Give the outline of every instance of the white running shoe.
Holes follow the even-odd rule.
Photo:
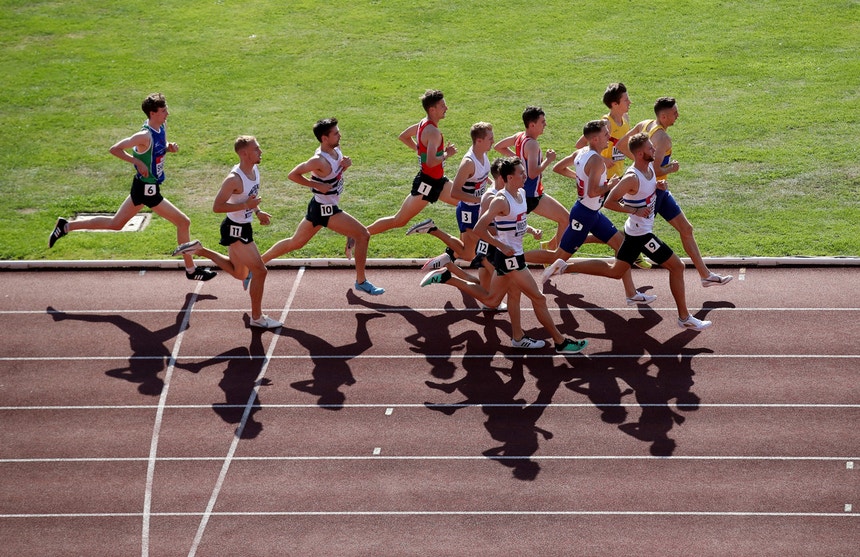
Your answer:
[[[283,323],[272,318],[271,318],[264,314],[258,319],[251,319],[248,324],[252,327],[270,329],[274,329],[282,326]]]
[[[709,287],[717,285],[723,285],[728,283],[733,279],[733,275],[719,275],[715,273],[711,272],[707,278],[701,279],[702,287]]]
[[[201,246],[200,241],[195,239],[191,241],[180,244],[172,253],[172,257],[180,254],[194,254]]]
[[[657,295],[649,295],[641,292],[637,292],[633,297],[627,297],[626,300],[628,306],[634,306],[638,304],[649,304],[657,299]]]
[[[550,277],[563,274],[567,267],[568,266],[565,260],[557,259],[554,263],[545,269],[542,275],[541,281],[541,285],[545,284],[550,278]]]
[[[515,348],[532,349],[538,349],[543,348],[547,343],[543,340],[534,339],[527,336],[523,336],[520,340],[511,339],[511,346]]]
[[[491,307],[481,303],[480,304],[481,309],[484,310],[503,312],[507,311],[508,307],[504,301],[499,304],[499,305],[495,307]]]
[[[415,224],[408,229],[405,235],[410,235],[418,233],[428,233],[437,228],[432,218],[428,218]]]
[[[429,261],[422,266],[422,270],[427,271],[427,270],[444,268],[448,263],[452,263],[452,259],[450,255],[446,252],[429,260]]]
[[[692,330],[699,331],[703,330],[712,326],[712,322],[707,320],[700,320],[691,315],[689,315],[687,319],[683,320],[678,317],[678,326],[683,329],[687,329]]]

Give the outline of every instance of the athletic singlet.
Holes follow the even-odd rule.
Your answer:
[[[421,143],[421,135],[423,131],[428,125],[437,127],[426,118],[420,122],[416,135],[417,150],[421,172],[432,178],[441,179],[444,175],[444,168],[442,163],[435,166],[431,167],[427,165],[427,146]],[[444,138],[440,133],[440,142],[436,154],[436,158],[442,158],[445,152],[444,147]]]
[[[587,164],[594,156],[601,157],[599,153],[587,147],[579,150],[574,158],[574,163],[577,180],[577,194],[579,202],[589,209],[596,211],[602,207],[606,194],[596,197],[587,195],[587,184],[588,176],[585,170]],[[605,185],[607,181],[607,173],[605,165],[601,158],[600,162],[603,169],[600,178],[601,185]]]
[[[140,130],[148,131],[150,138],[150,146],[146,151],[139,153],[136,149],[132,149],[132,156],[136,159],[141,160],[146,165],[149,175],[145,178],[138,172],[136,176],[141,182],[152,184],[161,184],[164,179],[163,164],[168,145],[166,138],[166,130],[163,124],[159,130],[154,130],[145,122]]]
[[[330,165],[330,170],[328,174],[324,176],[318,176],[312,173],[311,177],[311,181],[320,182],[332,185],[331,189],[324,193],[312,188],[314,199],[318,202],[325,205],[335,205],[339,204],[339,197],[343,191],[343,172],[341,168],[341,163],[343,159],[342,153],[339,147],[334,148],[337,158],[334,158],[320,148],[316,149],[315,154],[320,156]]]
[[[654,207],[656,200],[656,185],[657,181],[653,167],[653,163],[648,165],[651,172],[651,177],[647,178],[642,172],[632,166],[626,171],[625,176],[633,174],[637,177],[639,185],[638,191],[634,195],[627,194],[623,197],[624,205],[633,208],[649,207],[651,209],[648,217],[643,217],[629,214],[625,223],[624,228],[625,234],[632,236],[640,236],[652,232],[654,220]]]
[[[616,146],[618,142],[631,129],[627,113],[622,116],[622,124],[618,125],[610,115],[607,114],[602,117],[609,122],[610,132],[610,137],[608,147],[600,152],[603,157],[610,158],[616,162],[607,169],[607,177],[610,179],[615,176],[623,175],[625,155],[618,150]]]
[[[520,158],[526,171],[526,177],[523,189],[526,193],[526,197],[538,197],[543,195],[542,174],[534,178],[529,178],[529,163],[524,155],[524,146],[530,140],[535,141],[527,136],[525,132],[521,132],[517,134],[515,142],[515,155]],[[542,162],[542,154],[540,150],[536,164],[539,166]]]
[[[471,206],[480,205],[481,199],[487,186],[490,170],[490,163],[486,152],[480,160],[474,153],[471,146],[464,157],[471,159],[474,165],[474,172],[471,178],[464,184],[462,188],[464,192],[475,196],[475,201],[468,202],[464,201],[463,203]]]
[[[662,126],[656,123],[656,120],[648,120],[645,125],[644,128],[650,139],[659,130],[667,131]],[[658,168],[668,165],[671,161],[672,148],[670,147],[666,153],[662,161],[655,161]],[[664,180],[667,175],[658,175],[656,179],[659,180]],[[654,122],[654,127],[650,129],[647,128]]]
[[[240,169],[239,163],[231,169],[231,173],[235,174],[241,179],[243,187],[242,192],[232,194],[228,200],[229,203],[235,203],[240,204],[246,202],[251,195],[258,196],[260,183],[258,167],[255,165],[253,168],[254,175],[253,179],[247,177]],[[248,223],[252,221],[254,212],[253,209],[242,209],[237,211],[228,212],[226,216],[232,221],[238,224]]]
[[[494,221],[496,229],[496,236],[500,241],[514,249],[514,255],[519,255],[523,254],[523,238],[526,232],[527,226],[527,209],[524,192],[521,191],[517,193],[517,197],[512,196],[507,190],[502,190],[496,195],[505,197],[509,206],[509,212],[505,215],[500,215],[495,217]]]

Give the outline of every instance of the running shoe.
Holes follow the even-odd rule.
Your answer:
[[[550,278],[550,277],[563,274],[567,267],[568,266],[565,260],[557,259],[555,262],[545,269],[542,275],[541,281],[541,285],[545,284]]]
[[[274,329],[282,326],[283,323],[272,318],[271,318],[264,314],[260,318],[256,319],[251,319],[248,324],[252,327],[268,329]]]
[[[641,292],[637,292],[633,297],[627,297],[626,300],[628,306],[634,306],[638,304],[649,304],[657,299],[657,295],[649,295]]]
[[[507,311],[508,307],[505,302],[501,302],[497,307],[491,307],[480,302],[480,306],[482,310],[494,311],[503,312]]]
[[[386,289],[379,287],[375,286],[367,280],[361,283],[355,282],[354,287],[358,290],[362,291],[371,295],[380,295],[384,293]]]
[[[427,233],[431,232],[437,228],[432,218],[428,218],[413,225],[407,230],[406,235],[410,235],[418,233]]]
[[[531,338],[527,336],[523,336],[520,340],[511,339],[511,346],[515,348],[532,349],[538,349],[542,348],[546,345],[546,341]]]
[[[52,248],[56,241],[67,234],[68,221],[63,218],[58,218],[54,229],[49,237],[49,248]]]
[[[555,344],[555,352],[563,354],[572,354],[581,352],[588,344],[588,340],[573,340],[566,337],[563,342],[559,344]]]
[[[687,319],[683,320],[678,317],[678,326],[683,329],[687,329],[692,330],[699,331],[703,330],[712,326],[712,322],[707,320],[700,320],[696,318],[691,315],[689,315]]]
[[[252,274],[253,273],[249,272],[246,278],[242,280],[242,285],[244,290],[247,291],[251,282],[252,278]]]
[[[208,269],[199,267],[195,267],[194,272],[190,272],[186,271],[186,277],[190,280],[206,281],[210,280],[215,277],[217,273]]]
[[[446,252],[429,260],[429,261],[422,266],[422,270],[426,271],[432,269],[438,269],[443,268],[449,263],[453,263],[452,257]]]
[[[733,279],[733,275],[719,275],[715,273],[711,272],[707,278],[701,279],[702,287],[709,287],[717,285],[723,285],[728,283]]]
[[[652,269],[652,264],[645,260],[643,256],[640,254],[633,263],[633,267],[634,266],[640,269]]]
[[[193,254],[202,246],[199,240],[196,239],[191,241],[181,244],[173,251],[171,255],[174,256],[182,254]]]
[[[421,287],[436,283],[444,283],[448,281],[451,277],[451,273],[446,269],[439,269],[428,272],[423,278],[420,283]]]

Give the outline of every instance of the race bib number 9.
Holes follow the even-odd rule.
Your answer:
[[[661,244],[654,239],[653,238],[647,242],[644,247],[651,253],[655,253],[661,246]]]

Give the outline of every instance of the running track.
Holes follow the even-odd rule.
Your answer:
[[[247,329],[247,299],[238,282],[223,275],[207,283],[188,283],[179,271],[2,272],[0,375],[0,554],[5,555],[646,555],[856,555],[860,546],[860,285],[856,268],[732,268],[736,280],[723,287],[701,289],[691,269],[687,276],[688,301],[696,316],[713,319],[715,327],[700,334],[677,329],[664,270],[635,271],[636,285],[660,296],[651,308],[627,308],[619,282],[567,274],[545,290],[562,332],[592,341],[584,356],[564,358],[547,351],[526,354],[508,348],[508,315],[484,313],[449,286],[418,287],[418,269],[369,269],[369,278],[389,291],[381,298],[352,293],[350,270],[302,268],[271,270],[264,303],[267,313],[286,322],[280,333]],[[523,312],[525,330],[546,339],[529,308]]]

